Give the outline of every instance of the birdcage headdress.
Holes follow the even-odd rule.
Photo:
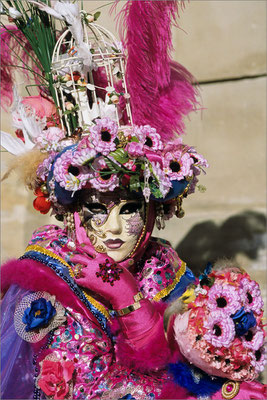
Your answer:
[[[2,144],[17,155],[29,149],[40,154],[40,162],[34,165],[35,173],[30,181],[30,186],[34,189],[37,196],[34,206],[44,213],[52,206],[57,214],[64,213],[66,208],[77,200],[81,190],[91,188],[101,192],[112,191],[119,188],[143,195],[146,201],[166,202],[176,199],[178,209],[183,197],[194,192],[200,172],[207,166],[206,160],[191,147],[184,144],[178,135],[184,132],[183,117],[197,106],[196,91],[191,74],[170,58],[171,40],[170,24],[179,4],[175,1],[150,2],[129,1],[122,10],[120,16],[124,25],[124,36],[122,42],[117,42],[113,35],[95,21],[99,13],[93,15],[79,10],[78,4],[69,1],[43,2],[28,0],[28,10],[20,8],[20,1],[14,3],[15,8],[4,6],[4,12],[10,15],[17,28],[4,27],[3,54],[4,48],[20,44],[22,68],[33,73],[40,94],[34,102],[32,97],[22,99],[14,93],[13,114],[20,139],[11,138],[7,133],[2,135]],[[15,62],[13,53],[2,67],[7,78],[3,101],[10,98],[10,87],[13,82],[9,62]],[[62,26],[61,33],[55,27],[54,18],[60,19]],[[40,39],[37,33],[43,23]],[[36,46],[37,40],[42,40],[42,45]],[[164,30],[161,23],[163,18],[165,25]],[[45,50],[39,54],[39,47]]]

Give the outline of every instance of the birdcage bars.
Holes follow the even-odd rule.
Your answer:
[[[74,38],[67,39],[69,34],[71,34],[70,30],[66,30],[60,37],[55,46],[52,58],[52,72],[56,81],[54,84],[61,122],[66,127],[69,137],[78,125],[84,128],[93,123],[93,119],[100,116],[100,111],[98,107],[97,89],[103,89],[106,93],[106,97],[105,102],[107,102],[108,94],[114,94],[125,97],[125,109],[129,123],[132,124],[132,118],[125,79],[125,57],[122,52],[118,49],[115,38],[109,31],[97,24],[92,23],[88,26],[83,23],[84,31],[84,41],[88,46],[92,54],[92,67],[85,66],[82,58],[76,55],[75,42]],[[103,87],[95,86],[92,68],[95,69],[104,67],[106,78],[108,83],[108,87]],[[119,75],[122,92],[116,93],[116,81],[114,75]],[[117,123],[120,124],[120,109],[118,104],[114,104],[115,106]],[[86,79],[78,84],[76,75],[79,73],[81,78]],[[88,92],[90,90],[90,96],[91,108],[89,103]],[[71,103],[71,97],[75,104]],[[117,72],[114,74],[114,68]]]

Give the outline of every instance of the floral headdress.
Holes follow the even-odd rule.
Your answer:
[[[195,365],[209,374],[235,380],[254,380],[263,369],[266,362],[264,345],[265,339],[265,334],[263,322],[263,301],[258,284],[244,271],[228,263],[228,268],[218,266],[218,270],[206,271],[200,278],[199,283],[195,290],[194,298],[186,306],[186,311],[175,320],[174,330],[176,339],[185,357],[190,361],[194,361]]]
[[[13,101],[13,118],[18,139],[2,132],[2,145],[14,154],[20,155],[29,150],[40,153],[40,162],[35,175],[30,184],[37,196],[33,206],[44,214],[52,207],[57,215],[64,214],[67,208],[76,201],[82,189],[91,188],[101,192],[112,191],[119,188],[143,195],[146,201],[168,202],[175,199],[177,216],[181,216],[181,202],[183,197],[194,192],[198,181],[197,177],[207,165],[207,161],[191,147],[186,145],[176,135],[184,132],[183,117],[196,108],[196,91],[191,74],[170,59],[171,39],[170,24],[179,4],[175,1],[144,2],[140,1],[128,1],[120,15],[124,29],[122,43],[116,41],[112,34],[95,22],[101,13],[90,14],[79,10],[78,3],[66,0],[58,1],[27,1],[27,7],[23,7],[23,1],[3,1],[3,9],[15,26],[3,26],[2,54],[6,55],[2,67],[4,82],[2,104],[10,103],[12,96],[10,88],[13,84],[12,65],[16,65],[33,76],[40,95],[21,99],[14,90]],[[55,26],[54,18],[60,19],[62,31],[58,32]],[[165,24],[162,29],[162,17]]]

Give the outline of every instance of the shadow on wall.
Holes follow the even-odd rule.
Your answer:
[[[180,258],[186,262],[194,274],[198,275],[205,267],[208,262],[214,263],[219,258],[223,257],[230,258],[234,258],[238,253],[242,253],[252,260],[256,260],[260,249],[265,248],[266,236],[266,216],[261,213],[253,211],[245,211],[245,212],[232,216],[227,219],[219,226],[212,221],[206,221],[198,224],[193,227],[179,244],[176,248]]]

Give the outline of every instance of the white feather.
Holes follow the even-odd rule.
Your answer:
[[[3,131],[1,131],[1,146],[5,149],[10,153],[14,155],[19,155],[25,152],[26,151],[25,146],[25,145],[22,141],[22,140],[12,136],[12,135]]]
[[[92,67],[92,55],[90,51],[90,46],[83,41],[83,28],[79,11],[78,3],[73,3],[72,1],[66,0],[53,2],[53,7],[50,7],[44,4],[34,0],[30,0],[28,1],[36,6],[41,10],[44,11],[58,19],[64,20],[69,24],[69,28],[75,40],[76,48],[78,56],[82,58],[85,66]]]

